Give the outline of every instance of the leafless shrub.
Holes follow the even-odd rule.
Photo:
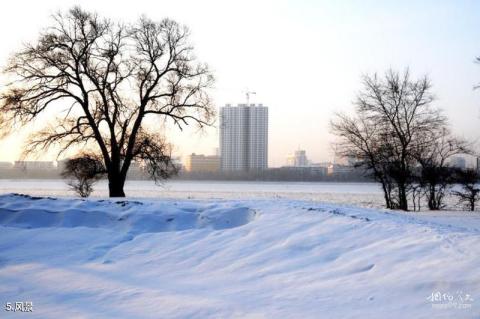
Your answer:
[[[480,175],[478,171],[474,169],[467,169],[463,170],[457,170],[457,183],[461,185],[462,191],[453,191],[452,193],[459,198],[459,202],[464,204],[470,211],[474,211],[477,203],[480,199],[480,185],[478,184],[480,181]]]
[[[93,184],[104,176],[106,172],[105,168],[99,156],[88,154],[82,154],[74,158],[69,159],[65,161],[63,170],[61,174],[63,178],[68,179],[68,185],[77,193],[82,197],[88,197],[93,190]]]

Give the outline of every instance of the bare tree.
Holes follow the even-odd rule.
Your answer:
[[[416,163],[414,152],[417,140],[425,134],[429,134],[432,127],[444,126],[446,121],[439,110],[432,107],[433,96],[431,92],[431,84],[426,76],[417,80],[411,80],[408,69],[402,74],[389,69],[382,79],[376,75],[364,75],[363,80],[364,89],[358,94],[356,102],[356,117],[350,118],[338,115],[331,125],[334,134],[338,136],[343,149],[360,155],[367,168],[377,168],[392,187],[389,191],[390,197],[390,208],[408,210],[408,197],[414,178],[412,173]],[[385,198],[387,194],[384,186]],[[365,145],[372,146],[367,149]]]
[[[420,211],[421,209],[421,204],[422,200],[425,195],[425,190],[422,186],[417,180],[412,184],[410,193],[412,201],[413,207],[413,211]]]
[[[470,211],[474,211],[476,204],[480,199],[480,185],[478,184],[480,181],[480,175],[478,171],[474,169],[468,169],[464,170],[457,170],[457,183],[461,185],[462,191],[453,191],[452,193],[458,197],[460,202],[466,204],[466,205]]]
[[[451,132],[444,126],[433,126],[428,133],[418,137],[414,153],[417,160],[421,167],[420,171],[419,182],[420,186],[424,189],[428,204],[429,210],[438,210],[444,207],[444,199],[449,188],[455,181],[454,169],[449,166],[448,160],[453,156],[459,154],[470,154],[471,152],[469,143],[463,139],[452,136]]]
[[[62,173],[61,172],[62,177],[68,179],[68,185],[82,197],[88,197],[93,190],[93,184],[104,176],[106,172],[105,168],[101,159],[101,157],[85,153],[73,158],[66,160]]]
[[[381,136],[380,132],[383,128],[360,112],[357,117],[350,117],[344,114],[337,114],[335,119],[330,124],[332,132],[338,136],[340,140],[335,146],[335,150],[336,154],[344,157],[351,157],[356,159],[356,166],[364,168],[367,174],[371,175],[375,180],[381,184],[384,195],[385,204],[387,208],[393,208],[392,196],[393,186],[393,182],[388,173],[388,162],[385,157],[388,153],[385,146],[381,140]]]
[[[214,115],[207,90],[214,81],[208,66],[197,61],[193,54],[193,49],[189,42],[189,29],[167,18],[157,23],[143,16],[133,25],[117,23],[76,7],[66,13],[59,13],[53,16],[53,24],[42,33],[36,43],[26,45],[24,49],[14,54],[5,70],[12,82],[6,86],[6,92],[1,96],[0,113],[7,117],[2,127],[25,126],[44,114],[57,114],[57,120],[32,136],[26,152],[33,152],[59,145],[61,153],[71,148],[95,145],[103,159],[109,182],[109,192],[111,197],[123,197],[125,180],[132,161],[139,159],[156,160],[161,154],[145,154],[149,150],[162,151],[162,147],[153,147],[157,134],[145,124],[148,117],[157,117],[156,124],[169,120],[181,129],[191,123],[201,126],[210,125]],[[163,177],[163,171],[156,168],[154,176]]]

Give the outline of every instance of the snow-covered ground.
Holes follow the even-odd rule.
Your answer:
[[[128,198],[207,199],[211,200],[226,199],[282,199],[303,200],[332,203],[342,205],[351,205],[372,208],[384,208],[384,198],[379,183],[327,182],[277,182],[255,181],[197,181],[169,180],[158,186],[152,181],[142,181],[134,180],[126,182],[125,191]],[[69,188],[64,180],[56,180],[0,179],[0,194],[11,193],[21,193],[38,196],[75,197],[75,193]],[[108,183],[103,180],[94,185],[94,191],[91,196],[97,198],[104,198],[108,196]],[[454,196],[446,196],[445,202],[448,208],[454,210],[461,210],[462,208]],[[427,207],[426,203],[422,203],[423,210]]]
[[[383,206],[383,196],[379,185],[374,183],[344,183],[322,182],[265,182],[257,181],[253,182],[245,181],[191,181],[169,180],[160,186],[151,181],[127,181],[125,192],[129,198],[164,198],[187,199],[264,199],[277,198],[301,200],[310,200],[377,208]],[[0,179],[0,194],[9,193],[24,193],[36,196],[58,196],[63,197],[67,196],[74,197],[76,194],[70,190],[64,180],[25,180],[21,179],[13,180]],[[108,196],[107,181],[101,181],[95,185],[92,197],[103,198]]]
[[[280,199],[218,200],[150,199],[119,201],[93,199],[41,198],[9,194],[0,196],[0,302],[33,302],[33,313],[2,312],[0,318],[178,318],[479,318],[480,311],[480,216],[475,213],[404,213],[319,203],[313,201]]]

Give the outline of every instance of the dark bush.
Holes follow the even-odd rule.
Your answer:
[[[93,184],[104,176],[106,172],[105,166],[99,157],[91,154],[81,154],[83,155],[66,160],[62,175],[63,178],[69,179],[68,184],[72,189],[82,197],[88,197],[93,190]]]
[[[480,174],[478,170],[472,169],[466,169],[464,170],[458,170],[456,173],[456,179],[457,183],[461,185],[461,191],[453,191],[452,193],[459,198],[459,202],[464,204],[471,212],[475,210],[476,203],[480,198],[480,185],[478,184],[480,180]]]

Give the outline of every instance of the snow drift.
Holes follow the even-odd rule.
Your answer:
[[[18,195],[5,195],[0,197],[0,298],[3,302],[32,301],[34,312],[24,315],[29,318],[334,318],[475,318],[480,312],[480,221],[477,215],[441,217],[398,213],[288,200],[213,201],[143,200],[124,201],[41,198]],[[19,318],[22,314],[5,312],[6,317]],[[437,299],[438,295],[451,296],[452,300]]]
[[[203,228],[223,229],[241,226],[251,221],[255,215],[255,211],[238,205],[225,207],[213,204],[207,205],[190,204],[179,207],[178,205],[168,206],[153,202],[126,201],[122,200],[115,201],[107,200],[90,201],[86,200],[65,200],[48,197],[44,198],[17,194],[0,197],[0,224],[8,227],[31,228],[56,227],[65,228],[79,227],[102,228],[117,230],[133,234],[175,231]]]

